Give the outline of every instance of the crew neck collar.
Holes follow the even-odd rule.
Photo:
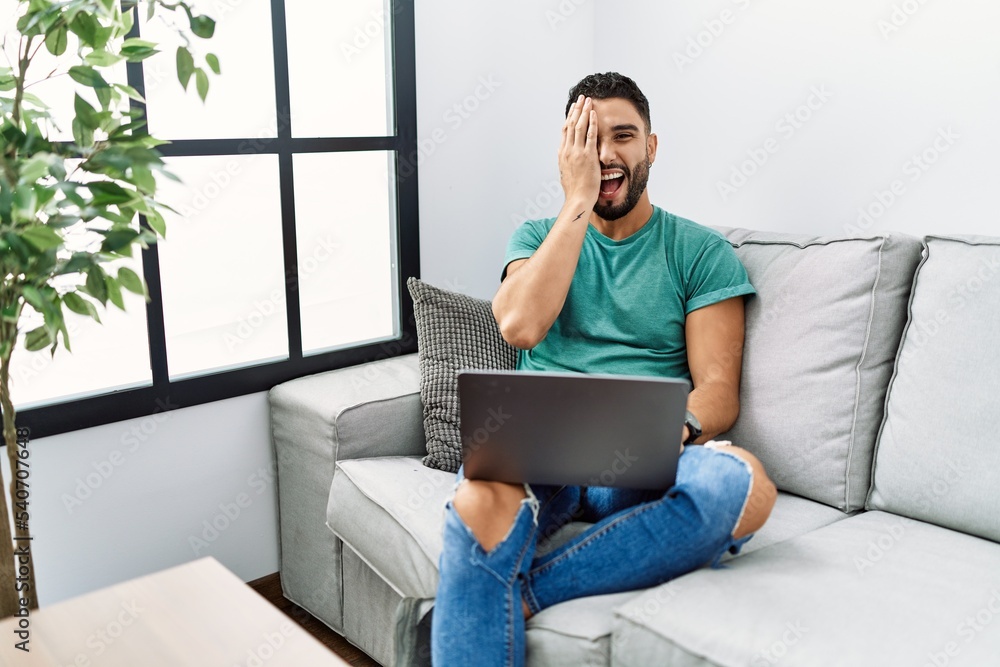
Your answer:
[[[604,235],[592,224],[589,223],[587,233],[595,239],[604,245],[611,246],[620,246],[627,245],[634,242],[646,234],[657,225],[662,218],[663,211],[658,207],[654,205],[652,214],[648,220],[637,230],[632,234],[620,240],[616,240]]]

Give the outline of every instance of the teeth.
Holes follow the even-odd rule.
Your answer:
[[[603,175],[602,174],[601,181],[611,180],[623,177],[624,175],[621,171],[616,173],[611,173]]]

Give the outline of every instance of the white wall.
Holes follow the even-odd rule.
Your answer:
[[[31,518],[40,603],[44,605],[210,554],[246,581],[278,571],[277,507],[265,392],[243,397],[37,440],[32,443]],[[520,1],[479,6],[455,1],[417,4],[417,57],[421,230],[423,276],[435,283],[487,297],[496,289],[505,244],[516,218],[541,214],[528,205],[542,205],[548,215],[559,208],[548,190],[558,186],[555,153],[562,104],[570,84],[592,69],[593,6],[580,0],[582,4]],[[215,535],[204,522],[226,527]]]
[[[260,393],[41,439],[31,443],[30,512],[36,575],[40,605],[44,605],[210,554],[247,581],[278,570],[277,509],[266,394]],[[3,461],[4,476],[9,477],[7,462]]]
[[[474,3],[452,1],[417,3],[418,134],[422,142],[419,182],[421,225],[421,272],[424,279],[439,286],[485,298],[492,297],[498,286],[506,242],[517,223],[527,218],[556,214],[561,203],[556,154],[568,88],[593,69],[594,22],[595,2],[588,0],[518,0],[510,2]],[[487,96],[479,81],[491,79],[500,84]],[[477,88],[485,99],[475,99]]]
[[[893,2],[802,3],[791,0],[640,2],[553,0],[474,4],[453,1],[417,4],[417,55],[422,275],[433,283],[485,298],[495,292],[505,244],[518,220],[559,210],[555,154],[567,89],[589,71],[617,69],[634,77],[649,95],[662,148],[650,182],[654,203],[707,224],[839,234],[896,179],[905,190],[869,230],[897,229],[913,233],[961,231],[996,234],[988,204],[999,175],[1000,136],[989,124],[1000,115],[1000,43],[991,40],[990,27],[1000,19],[1000,7],[969,0],[925,4],[900,30],[883,39],[876,22],[891,15]],[[41,603],[45,604],[203,555],[213,555],[247,581],[276,571],[278,560],[276,505],[265,393],[169,413],[162,421],[140,419],[39,440],[32,445],[32,517]],[[779,148],[743,186],[723,202],[716,185],[770,137]],[[733,11],[733,20],[692,63],[679,69],[672,56],[724,9]],[[960,136],[915,183],[903,165],[930,146],[942,126]],[[197,554],[189,541],[220,516],[242,493],[250,503],[235,521]],[[825,86],[831,96],[790,137],[775,124],[808,100],[812,86]],[[67,510],[64,500],[119,449],[122,461],[81,505]],[[152,432],[136,448],[129,436],[144,429]],[[494,90],[479,86],[492,78]]]
[[[660,137],[660,156],[650,175],[653,202],[705,224],[841,235],[855,227],[863,231],[901,230],[912,234],[965,232],[997,235],[994,186],[1000,179],[1000,135],[995,126],[1000,113],[1000,42],[995,37],[1000,5],[983,0],[841,0],[829,3],[788,0],[679,0],[672,2],[599,2],[595,65],[598,70],[617,69],[634,77],[650,99],[654,128]],[[756,151],[771,137],[777,149],[760,168],[750,161],[745,171],[757,171],[725,198],[717,188]],[[801,110],[800,127],[775,125],[808,102],[814,88],[827,90],[830,99]],[[859,220],[859,207],[879,212],[879,197],[889,204],[880,217]],[[925,152],[934,163],[923,169],[913,160]],[[952,139],[938,141],[939,154],[933,143],[951,128]],[[609,35],[612,48],[601,48],[601,35]],[[729,25],[720,21],[721,12],[728,11]],[[901,195],[890,192],[894,180]]]

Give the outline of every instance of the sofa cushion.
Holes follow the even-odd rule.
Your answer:
[[[862,508],[869,488],[872,456],[887,385],[905,320],[905,311],[913,273],[923,248],[917,239],[901,235],[838,239],[734,230],[725,230],[759,295],[747,303],[740,418],[725,437],[757,454],[779,488],[850,512]]]
[[[446,499],[451,495],[456,478],[455,474],[425,467],[417,457],[379,457],[338,462],[333,479],[327,510],[327,524],[334,533],[353,548],[355,552],[401,596],[422,598],[435,596],[438,579],[437,566],[443,546],[442,537],[443,515]]]
[[[434,597],[438,580],[437,565],[443,545],[441,536],[444,505],[452,490],[456,476],[422,466],[418,457],[379,457],[338,462],[327,510],[327,521],[332,530],[402,597]],[[536,664],[607,665],[614,608],[635,596],[637,592],[577,599],[542,611],[528,621],[529,660]],[[845,518],[844,514],[825,505],[780,492],[771,516],[763,528],[742,549],[745,554]],[[540,552],[569,539],[585,524],[573,523],[553,535],[549,543],[540,545]]]
[[[723,555],[719,562],[724,562],[793,538],[802,535],[850,516],[832,507],[788,493],[779,492],[772,513],[765,524],[741,550],[739,554],[735,556],[728,552]]]
[[[420,372],[420,392],[423,403],[427,453],[423,463],[430,467],[456,473],[462,461],[457,390],[457,372],[463,369],[513,369],[516,364],[516,350],[504,341],[492,313],[490,302],[437,288],[411,277],[406,283],[414,302],[414,311],[417,329]]]
[[[997,378],[1000,372],[1000,238],[968,237],[928,237],[926,255],[917,272],[910,307],[910,317],[888,394],[885,421],[878,444],[869,506],[1000,541],[1000,438],[1000,398]]]
[[[867,512],[732,561],[722,570],[700,570],[646,592],[617,610],[612,645],[615,664],[636,666],[652,664],[738,666],[755,665],[939,665],[976,667],[995,663],[1000,650],[1000,544],[883,512]]]

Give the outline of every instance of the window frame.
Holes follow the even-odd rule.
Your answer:
[[[392,15],[387,21],[392,58],[392,101],[395,119],[394,136],[318,138],[293,138],[290,123],[281,120],[290,118],[289,64],[284,0],[271,0],[276,103],[277,137],[262,138],[176,140],[158,148],[165,157],[271,154],[278,155],[285,297],[288,332],[288,358],[172,381],[168,375],[166,337],[157,246],[143,250],[143,270],[150,296],[146,309],[149,354],[152,373],[152,385],[124,389],[18,410],[17,426],[28,428],[35,439],[269,390],[276,384],[307,375],[415,352],[417,348],[413,305],[406,288],[406,277],[419,277],[418,183],[416,162],[417,142],[414,9],[412,0],[388,0]],[[395,152],[396,215],[395,220],[399,336],[390,340],[303,356],[299,295],[293,169],[294,153],[327,153],[370,150]],[[145,90],[142,63],[127,63],[128,83],[144,95]],[[138,36],[138,20],[129,36]],[[133,108],[144,108],[143,104],[132,101]],[[147,225],[143,215],[139,223]]]

